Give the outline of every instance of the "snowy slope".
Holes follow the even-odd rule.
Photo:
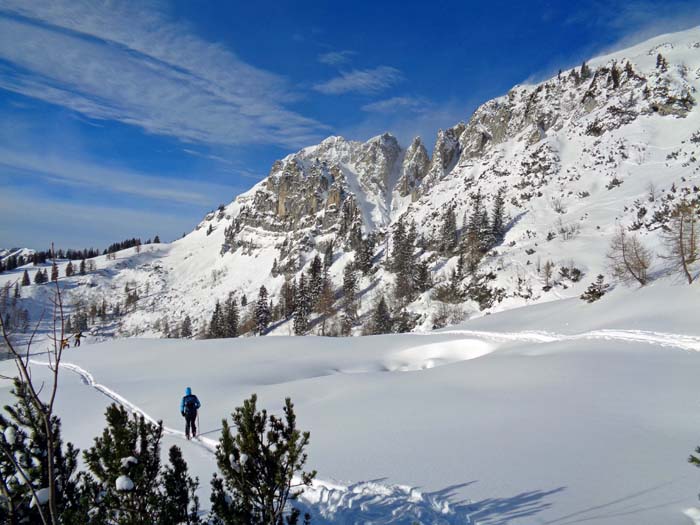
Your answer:
[[[697,376],[700,371],[700,330],[689,307],[697,302],[689,287],[668,285],[636,291],[620,289],[593,305],[564,301],[557,310],[552,302],[488,316],[442,332],[355,338],[254,338],[210,341],[124,340],[85,346],[66,354],[58,407],[68,439],[85,449],[102,426],[101,411],[114,399],[165,423],[169,430],[165,443],[183,446],[189,464],[202,481],[201,494],[206,507],[209,480],[215,466],[211,452],[222,418],[254,391],[263,405],[277,411],[288,394],[296,404],[300,426],[311,431],[310,466],[319,470],[319,481],[303,502],[326,523],[353,523],[527,525],[538,523],[647,524],[683,525],[690,522],[683,512],[696,505],[700,474],[684,461],[698,441]],[[178,404],[184,386],[191,386],[202,400],[201,427],[205,434],[200,442],[184,442]],[[650,314],[658,304],[669,304],[669,313],[654,317]],[[8,382],[0,384],[1,402],[8,401]],[[11,363],[0,364],[0,374],[14,373]],[[35,377],[42,378],[46,371],[39,363],[33,367]],[[620,305],[635,304],[630,312],[620,312]]]
[[[431,156],[418,138],[406,150],[388,133],[361,143],[334,136],[275,162],[268,177],[229,204],[209,213],[191,234],[175,242],[122,251],[113,260],[97,257],[97,273],[66,279],[72,304],[124,303],[126,287],[138,291],[139,301],[117,324],[93,327],[94,336],[160,336],[190,315],[196,332],[204,327],[217,300],[224,300],[232,292],[252,300],[263,283],[276,301],[285,276],[271,273],[275,260],[291,279],[307,268],[312,258],[332,242],[335,258],[329,272],[336,290],[340,290],[344,266],[353,259],[352,235],[374,233],[379,241],[375,251],[376,273],[362,279],[360,314],[365,315],[380,294],[391,295],[395,275],[385,269],[389,234],[400,217],[416,223],[419,245],[414,256],[427,260],[435,287],[446,281],[457,264],[458,254],[442,255],[435,246],[446,208],[453,207],[459,231],[464,229],[463,218],[472,213],[476,196],[480,194],[487,209],[499,187],[505,189],[506,211],[511,219],[505,239],[482,260],[479,274],[496,300],[481,305],[469,300],[453,308],[453,321],[540,302],[578,296],[599,272],[607,275],[605,252],[618,224],[632,229],[655,254],[661,253],[660,229],[674,204],[685,198],[700,198],[700,113],[697,102],[700,79],[700,28],[658,37],[628,49],[590,60],[588,77],[579,67],[539,84],[517,86],[502,97],[483,104],[468,121],[439,132]],[[419,318],[415,330],[430,329],[440,304],[431,290],[406,307]],[[657,257],[651,275],[669,283],[667,263]],[[561,270],[572,267],[580,269],[585,276],[578,283],[558,276]],[[545,287],[541,267],[553,264],[553,287]],[[291,334],[289,323],[282,323],[271,330],[274,335]],[[0,285],[20,276],[21,270],[0,275]],[[465,276],[460,286],[467,288],[473,279]]]

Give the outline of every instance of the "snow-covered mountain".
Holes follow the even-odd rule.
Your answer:
[[[70,278],[72,302],[123,304],[128,291],[138,291],[138,299],[108,334],[159,336],[189,315],[197,332],[211,316],[216,300],[224,301],[232,291],[253,301],[263,283],[276,303],[285,280],[299,277],[316,255],[333,254],[329,271],[339,305],[344,269],[369,235],[374,240],[373,269],[360,279],[360,314],[366,316],[379,296],[395,297],[396,275],[386,263],[393,252],[391,235],[401,223],[409,229],[415,224],[415,249],[411,257],[427,267],[432,283],[396,307],[410,314],[412,329],[433,328],[437,311],[445,312],[445,296],[439,292],[449,281],[461,294],[449,307],[448,323],[487,312],[579,295],[598,273],[608,274],[605,254],[612,234],[619,224],[635,231],[652,252],[661,253],[659,230],[680,198],[700,198],[700,114],[697,103],[700,84],[700,27],[683,32],[657,37],[628,49],[597,58],[540,83],[513,87],[508,93],[479,107],[469,120],[439,132],[431,155],[418,137],[405,149],[388,133],[360,143],[334,136],[275,162],[266,178],[228,204],[208,214],[191,234],[170,244],[150,245],[117,253],[115,259],[96,258],[97,272]],[[470,247],[468,234],[475,217],[490,219],[499,190],[507,215],[502,234],[483,246],[476,269],[461,272]],[[270,333],[291,334],[291,322],[276,323]],[[651,270],[659,277],[669,271],[659,259]],[[444,236],[454,230],[454,246],[445,247]]]
[[[32,256],[35,252],[35,250],[27,248],[10,248],[8,249],[0,249],[0,261],[4,260],[11,257],[23,257],[27,258]]]

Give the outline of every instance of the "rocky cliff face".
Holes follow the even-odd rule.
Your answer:
[[[175,244],[169,258],[187,257],[194,253],[215,253],[211,263],[197,265],[182,288],[182,311],[202,320],[207,318],[216,297],[222,298],[232,290],[254,296],[262,283],[274,297],[286,278],[298,276],[317,253],[322,255],[331,244],[334,262],[328,272],[337,291],[341,288],[343,268],[353,258],[359,240],[371,233],[375,236],[374,271],[360,283],[365,297],[359,313],[369,310],[374,296],[393,293],[396,276],[385,263],[393,248],[389,240],[399,220],[415,225],[415,259],[426,264],[433,288],[403,307],[416,314],[418,325],[427,328],[441,301],[437,290],[452,278],[464,255],[468,223],[477,213],[489,220],[499,191],[508,217],[504,237],[487,249],[475,273],[459,276],[459,286],[473,294],[459,304],[465,316],[482,308],[509,308],[527,302],[579,294],[593,275],[606,272],[605,252],[612,233],[619,223],[637,232],[650,247],[659,246],[659,231],[674,203],[683,198],[700,198],[700,114],[697,103],[700,80],[700,30],[659,37],[629,49],[594,60],[535,85],[516,86],[505,95],[481,105],[468,121],[438,132],[431,155],[418,137],[404,150],[389,133],[359,143],[334,136],[274,163],[267,178],[223,208],[208,215],[193,233]],[[457,246],[446,251],[439,239],[454,227]],[[193,303],[186,294],[198,288],[208,289],[207,297]],[[569,278],[573,267],[585,276],[577,282]],[[492,301],[473,300],[489,291]],[[455,226],[445,223],[453,214]]]

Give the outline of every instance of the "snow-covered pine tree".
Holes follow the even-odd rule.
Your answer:
[[[583,61],[580,70],[580,77],[583,81],[591,77],[591,70],[589,66],[587,65],[586,61]]]
[[[415,285],[418,292],[424,292],[428,290],[432,287],[432,276],[430,270],[429,262],[426,260],[422,260],[417,263],[416,268]]]
[[[328,270],[331,266],[333,262],[333,250],[334,246],[332,241],[329,241],[326,245],[325,252],[324,250],[323,268],[324,272]]]
[[[86,273],[86,266],[85,259],[82,259],[79,266],[79,274],[81,275],[85,275]]]
[[[281,295],[281,299],[283,306],[283,315],[285,319],[289,319],[293,314],[295,309],[296,287],[296,280],[294,279],[290,280],[288,278],[282,286]]]
[[[181,338],[188,338],[192,337],[192,324],[190,316],[186,315],[181,324],[180,329],[180,334],[179,334]]]
[[[161,479],[161,501],[160,524],[164,525],[174,523],[185,525],[194,525],[200,523],[199,515],[199,497],[195,494],[199,484],[197,478],[193,479],[189,476],[187,464],[184,459],[180,447],[172,446],[169,451],[169,464],[164,466]]]
[[[225,325],[222,308],[220,303],[217,299],[215,306],[209,325],[209,329],[208,338],[221,338],[225,337]]]
[[[311,311],[311,301],[306,281],[304,275],[302,274],[297,285],[297,291],[295,299],[295,305],[293,326],[295,335],[305,335],[309,329],[309,315]]]
[[[257,398],[254,393],[241,407],[237,407],[232,415],[235,432],[231,431],[228,421],[224,419],[221,437],[216,452],[219,475],[215,474],[211,482],[212,525],[282,525],[285,521],[289,525],[299,524],[299,512],[294,510],[284,521],[288,502],[296,500],[305,487],[310,486],[317,472],[303,471],[307,460],[306,448],[309,444],[310,434],[297,429],[293,405],[288,397],[285,401],[284,417],[277,417],[257,408]],[[305,517],[305,523],[309,523],[310,517]]]
[[[381,296],[372,312],[370,322],[369,331],[370,335],[378,335],[392,332],[393,322],[389,309],[383,296]]]
[[[52,523],[78,524],[88,522],[87,509],[81,500],[81,490],[75,475],[79,451],[69,442],[64,448],[61,436],[61,423],[59,417],[51,416],[49,430],[34,404],[30,400],[26,385],[16,379],[12,393],[16,400],[14,405],[4,407],[9,417],[0,414],[0,522],[10,525]],[[53,479],[57,488],[53,513],[49,507],[49,476]],[[53,470],[49,468],[47,430],[51,432],[54,452],[52,456]]]
[[[145,420],[143,416],[135,415],[131,419],[124,407],[113,404],[106,411],[107,426],[100,437],[95,438],[93,446],[83,454],[89,472],[85,477],[85,485],[92,508],[91,523],[125,525],[144,523],[162,524],[173,523],[200,523],[197,517],[198,501],[191,498],[198,483],[190,478],[180,452],[171,452],[170,458],[176,460],[167,476],[161,465],[160,449],[163,430],[160,422],[156,425]]]
[[[376,240],[375,235],[371,233],[364,238],[362,240],[355,254],[354,263],[355,268],[360,271],[366,276],[372,268],[372,261]]]
[[[581,299],[587,301],[585,302],[591,303],[596,301],[603,297],[608,290],[610,285],[605,283],[604,282],[604,276],[601,274],[597,276],[597,277],[595,282],[591,283],[587,289],[580,297]]]
[[[29,286],[31,283],[28,272],[25,268],[23,275],[21,283],[22,286]]]
[[[59,273],[58,267],[54,261],[52,264],[51,279],[52,282],[58,281]]]
[[[271,320],[271,312],[269,304],[268,292],[264,285],[260,287],[255,309],[256,333],[263,336],[269,325]]]
[[[502,187],[498,189],[493,201],[491,215],[491,234],[494,245],[495,244],[501,243],[505,235],[505,188]]]
[[[452,253],[456,246],[458,241],[457,230],[456,215],[453,206],[449,206],[445,211],[442,218],[442,222],[440,232],[439,250],[444,256]]]
[[[358,308],[357,301],[357,294],[358,288],[357,275],[354,266],[351,262],[344,267],[343,276],[343,295],[341,329],[342,335],[349,335],[352,328],[357,320],[357,312]]]
[[[231,292],[223,308],[224,324],[224,337],[229,338],[238,337],[239,331],[240,314],[234,294]]]
[[[317,253],[313,259],[310,265],[308,273],[308,281],[307,285],[309,289],[309,293],[311,304],[315,306],[321,291],[323,276],[323,265],[321,260]]]
[[[67,265],[66,264],[65,273],[66,277],[71,277],[74,273],[74,268],[72,262],[73,261],[69,261]]]
[[[394,291],[397,300],[401,303],[406,304],[414,297],[415,292],[416,274],[416,261],[413,255],[416,236],[416,230],[414,222],[407,228],[402,217],[397,222],[392,236],[393,248],[390,264],[391,269],[396,273],[396,284]]]

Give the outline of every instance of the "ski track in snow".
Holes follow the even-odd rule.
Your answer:
[[[452,507],[448,497],[422,492],[415,488],[401,485],[392,485],[371,481],[360,482],[349,485],[317,480],[306,490],[294,505],[317,516],[322,516],[327,522],[342,525],[354,525],[358,523],[369,525],[377,524],[412,525],[416,523],[422,523],[438,525],[469,525],[473,523],[465,512],[456,512]],[[153,424],[158,424],[158,421],[139,407],[108,387],[98,383],[90,372],[75,364],[63,362],[60,366],[78,375],[85,385],[93,388],[131,412],[142,416]],[[163,425],[163,433],[200,446],[211,453],[215,452],[218,441],[201,436],[189,441],[182,432]],[[49,366],[48,362],[31,360],[32,365]]]
[[[626,330],[605,329],[567,335],[544,331],[498,332],[463,330],[450,330],[420,333],[416,335],[433,335],[437,334],[452,335],[461,335],[501,342],[517,341],[521,342],[542,343],[583,340],[610,340],[642,343],[693,351],[700,351],[700,336],[638,330]]]
[[[469,504],[453,504],[448,496],[426,493],[408,486],[384,484],[378,481],[365,481],[347,485],[315,479],[313,486],[305,490],[297,505],[330,523],[349,525],[363,523],[368,525],[377,524],[411,525],[415,523],[428,523],[436,525],[468,525],[474,523],[469,517]],[[607,329],[568,335],[544,331],[496,332],[465,330],[450,330],[428,333],[415,333],[407,336],[444,335],[457,335],[498,342],[547,343],[582,340],[613,340],[679,348],[690,351],[700,351],[700,336],[695,336],[636,330],[623,330]],[[133,413],[141,415],[151,423],[158,424],[157,420],[142,409],[113,390],[97,382],[90,372],[75,364],[63,362],[60,366],[79,375],[85,385],[93,388]],[[164,426],[164,434],[176,437],[203,448],[212,454],[216,451],[217,440],[201,436],[187,441],[184,432]],[[463,359],[476,358],[491,352],[482,351]],[[48,366],[47,362],[31,360],[32,364]],[[393,369],[397,371],[419,370],[415,367]],[[695,521],[697,515],[690,510],[686,514]],[[442,344],[437,342],[429,347]],[[427,347],[418,346],[415,350]],[[455,362],[458,358],[448,362]]]

